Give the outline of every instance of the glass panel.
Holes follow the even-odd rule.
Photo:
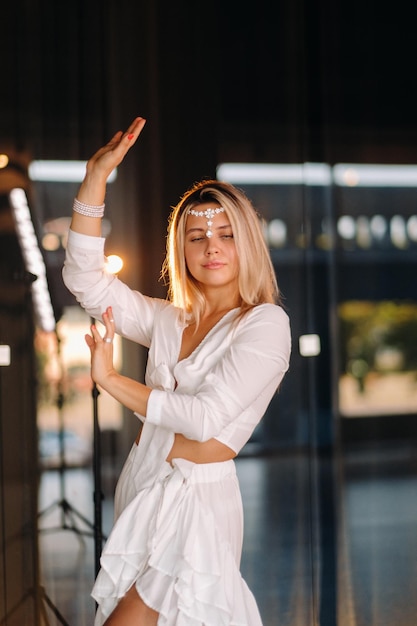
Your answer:
[[[290,589],[296,589],[305,604],[300,609],[309,606],[312,614],[307,616],[291,611],[291,624],[300,622],[317,623],[316,611],[322,613],[324,622],[331,622],[336,610],[335,586],[327,583],[335,578],[335,539],[332,462],[330,457],[319,459],[320,449],[329,449],[333,439],[332,401],[330,366],[329,299],[332,294],[332,253],[334,238],[331,219],[331,169],[326,164],[240,165],[219,167],[218,177],[236,184],[244,190],[265,220],[265,234],[292,329],[293,349],[289,371],[279,392],[272,401],[252,444],[260,445],[262,450],[286,451],[273,457],[280,466],[287,458],[287,475],[284,481],[291,493],[283,495],[279,481],[275,481],[274,486],[279,509],[279,520],[274,521],[277,534],[285,539],[287,582]],[[276,612],[277,622],[289,619],[284,604]]]
[[[417,168],[413,166],[365,165],[335,165],[334,172],[336,205],[338,314],[340,333],[339,368],[339,411],[342,417],[364,417],[415,413],[417,406],[417,305],[413,274],[413,267],[417,252],[417,214],[415,202],[417,179]]]
[[[337,236],[336,271],[338,334],[333,338],[337,349],[338,377],[338,392],[337,412],[340,417],[341,446],[338,459],[338,539],[339,623],[343,626],[353,623],[375,625],[412,624],[416,613],[415,582],[416,545],[415,532],[417,509],[413,495],[415,488],[415,448],[417,396],[417,306],[415,285],[416,235],[416,192],[417,168],[413,166],[363,165],[338,165],[334,169],[335,222]]]

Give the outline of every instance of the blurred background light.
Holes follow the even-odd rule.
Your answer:
[[[61,182],[81,182],[84,178],[86,170],[86,161],[64,160],[34,160],[28,165],[29,177],[34,181]],[[113,182],[117,176],[117,168],[108,177],[108,182]]]

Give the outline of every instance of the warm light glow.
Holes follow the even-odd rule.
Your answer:
[[[108,272],[112,274],[116,274],[120,272],[123,266],[123,262],[122,258],[117,255],[109,255],[106,259],[106,268]]]
[[[357,230],[356,241],[359,247],[366,249],[370,248],[372,242],[370,228],[369,220],[367,216],[358,216],[356,223]]]
[[[50,251],[55,251],[59,249],[61,244],[60,238],[54,233],[47,233],[43,236],[42,241],[42,246],[45,250]]]
[[[5,154],[0,154],[0,169],[6,168],[9,162],[9,157]]]
[[[391,240],[395,247],[400,249],[404,249],[408,247],[406,224],[403,216],[399,215],[394,215],[391,220],[390,227]]]
[[[343,181],[346,186],[353,187],[358,185],[360,179],[357,170],[353,168],[347,168],[343,174]]]

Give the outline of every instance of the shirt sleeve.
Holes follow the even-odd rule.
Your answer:
[[[108,306],[112,307],[116,331],[120,335],[149,347],[153,331],[155,316],[162,307],[167,306],[168,302],[158,299],[145,296],[139,292],[131,289],[115,276],[106,271],[104,249],[105,239],[81,234],[70,230],[69,234],[63,271],[63,279],[66,286],[89,315],[97,319],[102,320],[102,314]]]
[[[146,421],[198,441],[205,441],[216,436],[243,412],[248,409],[267,388],[277,389],[289,365],[291,342],[288,316],[280,307],[273,305],[261,305],[248,312],[233,330],[234,336],[226,352],[208,374],[194,395],[156,390],[151,392],[148,402]]]

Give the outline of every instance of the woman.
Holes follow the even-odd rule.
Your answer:
[[[102,320],[106,329],[104,338],[93,325],[86,341],[91,351],[93,380],[113,397],[133,411],[143,424],[121,473],[115,493],[115,525],[103,550],[100,571],[92,593],[98,604],[96,624],[110,626],[178,625],[183,626],[262,625],[256,602],[239,572],[243,528],[241,499],[233,459],[252,434],[289,366],[290,338],[288,318],[280,306],[274,272],[257,215],[245,195],[229,184],[213,181],[202,182],[185,194],[171,215],[165,268],[169,278],[169,300],[150,298],[132,290],[105,271],[101,228],[107,177],[134,144],[146,123],[143,118],[136,118],[125,134],[120,132],[90,159],[74,208],[63,275],[66,284],[90,315]],[[145,385],[119,374],[113,367],[112,341],[116,332],[149,348]]]

